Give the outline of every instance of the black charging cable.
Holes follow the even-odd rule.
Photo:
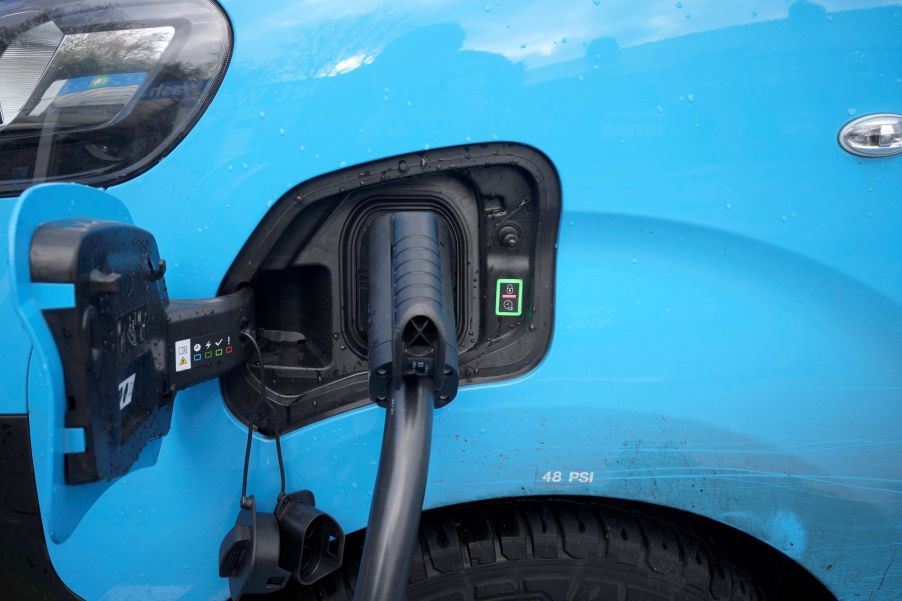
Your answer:
[[[286,495],[286,480],[282,450],[278,415],[267,397],[265,379],[265,368],[261,349],[254,336],[248,331],[244,330],[240,334],[249,340],[253,346],[258,359],[260,378],[260,395],[257,410],[258,414],[264,407],[270,410],[273,420],[273,426],[280,476],[280,492],[278,497],[279,501]],[[251,504],[247,494],[247,486],[250,456],[253,437],[253,433],[257,428],[252,413],[248,423],[248,429],[243,471],[241,498],[240,504],[243,509],[251,509]]]

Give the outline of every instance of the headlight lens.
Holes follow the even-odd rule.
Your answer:
[[[76,181],[97,185],[110,185],[142,172],[166,154],[188,132],[211,99],[225,71],[231,51],[231,34],[227,18],[211,0],[50,0],[30,1],[8,0],[0,5],[0,194],[16,193],[34,183],[49,181]]]

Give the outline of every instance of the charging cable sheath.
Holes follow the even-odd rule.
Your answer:
[[[432,379],[420,377],[404,377],[394,391],[394,395],[386,413],[385,429],[362,561],[355,588],[354,601],[401,601],[405,595],[411,558],[416,542],[425,491],[430,453],[435,398]]]

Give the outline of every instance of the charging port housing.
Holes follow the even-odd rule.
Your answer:
[[[547,158],[535,149],[517,144],[495,143],[441,149],[396,157],[335,172],[298,185],[273,206],[240,252],[219,289],[222,295],[247,286],[254,290],[258,333],[261,340],[270,398],[281,405],[281,427],[285,432],[369,402],[367,363],[369,359],[367,309],[372,284],[369,271],[369,238],[372,224],[387,215],[410,211],[435,213],[447,237],[460,385],[513,378],[539,364],[550,342],[554,318],[554,268],[561,199],[557,173]],[[235,415],[246,422],[257,398],[258,377],[252,367],[226,374],[221,381],[226,402]],[[498,280],[519,280],[517,316],[497,313]]]

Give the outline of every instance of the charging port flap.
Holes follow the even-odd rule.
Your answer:
[[[52,371],[57,354],[65,385],[52,396],[65,395],[62,402],[55,401],[50,418],[65,435],[51,438],[53,455],[62,455],[64,483],[81,484],[113,479],[130,471],[145,451],[150,464],[155,462],[158,447],[148,448],[169,431],[176,391],[199,381],[209,379],[244,363],[250,353],[241,332],[250,327],[253,315],[251,290],[241,290],[226,296],[208,299],[170,301],[165,281],[166,267],[152,234],[132,224],[124,206],[106,193],[77,186],[43,186],[30,192],[55,199],[75,194],[84,200],[80,208],[63,215],[28,202],[28,192],[20,201],[21,208],[44,213],[44,219],[32,219],[30,239],[26,238],[26,227],[14,246],[15,262],[21,263],[27,247],[29,280],[18,284],[28,286],[34,298],[55,297],[66,301],[41,302],[37,312],[24,311],[35,341],[45,359],[43,367]],[[39,333],[48,330],[55,350]],[[43,318],[44,325],[35,320],[35,312]]]
[[[32,281],[42,283],[66,283],[74,285],[74,307],[44,310],[44,315],[60,354],[66,385],[65,428],[84,430],[85,448],[64,455],[67,482],[78,483],[110,478],[127,471],[147,444],[168,432],[172,411],[172,395],[167,382],[166,347],[167,333],[166,310],[168,299],[164,278],[165,264],[159,257],[156,242],[148,232],[129,224],[94,219],[76,218],[55,221],[42,225],[35,234],[30,248]]]

